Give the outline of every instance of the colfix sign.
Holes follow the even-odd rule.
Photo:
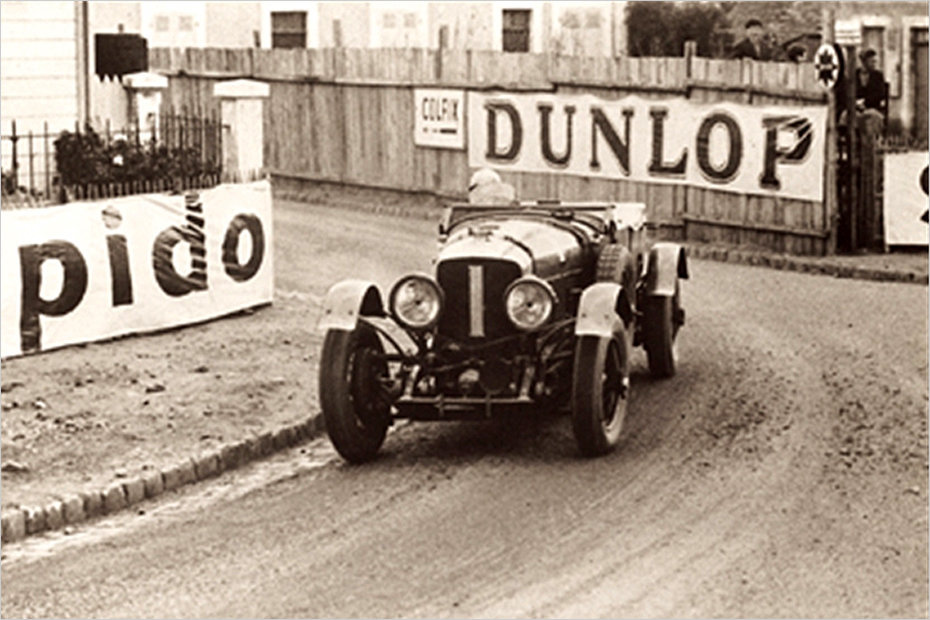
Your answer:
[[[6,357],[122,335],[194,323],[272,301],[273,283],[270,185],[265,181],[251,184],[225,185],[188,196],[147,195],[37,209],[0,212],[0,250],[2,257],[0,357]]]
[[[771,195],[822,202],[827,107],[754,106],[729,103],[695,103],[682,98],[659,100],[632,96],[616,100],[604,100],[591,95],[574,95],[469,93],[469,165],[474,168],[487,166],[522,172],[557,173],[644,182],[684,184],[747,194]]]
[[[418,146],[463,150],[465,146],[465,93],[461,90],[435,89],[414,89],[414,143]]]

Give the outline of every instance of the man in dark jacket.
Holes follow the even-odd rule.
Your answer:
[[[857,68],[856,96],[857,110],[873,109],[884,115],[886,106],[886,84],[883,74],[878,68],[878,53],[872,49],[867,49],[860,54],[860,59],[863,67]]]
[[[762,22],[757,19],[749,19],[745,25],[745,38],[736,44],[731,52],[730,57],[736,59],[749,58],[755,60],[770,60],[771,54],[764,41],[765,34]]]

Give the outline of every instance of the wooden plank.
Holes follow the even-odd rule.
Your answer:
[[[444,49],[437,52],[441,60],[441,72],[439,78],[440,84],[449,83],[463,84],[468,80],[468,57],[465,50],[451,49]]]
[[[665,58],[666,67],[665,72],[665,77],[666,81],[665,85],[675,87],[681,87],[685,86],[687,77],[687,66],[685,58]]]

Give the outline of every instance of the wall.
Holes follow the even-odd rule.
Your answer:
[[[261,4],[257,2],[206,2],[206,47],[242,48],[256,46],[255,38],[261,27]]]
[[[369,47],[371,39],[371,22],[370,3],[364,2],[352,3],[318,2],[319,26],[318,36],[319,47],[335,47],[337,44],[342,47],[354,47],[358,48]],[[338,19],[341,36],[341,42],[337,42],[335,36],[335,23]]]
[[[16,121],[18,185],[41,188],[44,193],[51,193],[51,175],[45,171],[54,169],[53,139],[61,129],[72,129],[84,114],[86,82],[80,77],[84,51],[79,43],[83,23],[78,2],[24,2],[10,1],[2,3],[0,25],[0,132],[0,165],[5,173],[14,167],[12,132],[12,121]]]
[[[573,2],[571,3],[557,3],[553,6],[552,17],[552,32],[548,48],[553,53],[557,52],[569,55],[596,56],[613,56],[619,53],[613,34],[614,2]]]
[[[137,2],[88,2],[88,8],[91,33],[119,33],[121,25],[125,33],[139,34],[141,25],[141,4]]]
[[[9,120],[16,119],[19,130],[41,131],[45,120],[53,130],[73,126],[80,113],[78,73],[79,68],[77,3],[69,2],[3,2],[0,24],[0,84],[0,107],[2,111],[2,132],[9,133]]]
[[[277,11],[304,11],[307,15],[307,48],[348,47],[368,48],[389,47],[410,47],[439,48],[440,29],[447,28],[446,47],[451,49],[502,50],[502,14],[506,9],[527,9],[531,11],[531,52],[537,53],[562,51],[582,55],[616,55],[626,51],[626,38],[624,12],[626,1],[544,2],[536,0],[499,0],[495,2],[426,2],[409,0],[396,2],[346,2],[275,1],[260,3],[261,47],[271,48],[270,13]],[[597,25],[568,32],[558,26],[562,15],[580,13],[583,27],[587,13],[593,13]],[[334,23],[339,21],[342,41],[337,42],[334,33]]]
[[[414,118],[412,88],[428,86],[530,92],[589,93],[608,99],[630,94],[656,98],[678,96],[701,102],[729,101],[761,105],[826,105],[826,97],[808,67],[790,64],[674,58],[589,58],[449,50],[412,50],[310,49],[306,50],[151,50],[150,66],[170,76],[166,104],[212,113],[218,104],[212,96],[212,85],[224,78],[248,76],[269,82],[271,93],[265,105],[265,163],[278,178],[317,183],[322,181],[453,198],[462,196],[470,173],[466,151],[417,148],[412,140]],[[835,211],[833,167],[825,166],[825,198],[816,202],[771,196],[744,195],[713,189],[565,175],[518,172],[505,175],[522,198],[571,198],[581,200],[631,200],[647,202],[649,217],[680,237],[757,246],[798,254],[821,254],[831,250]]]
[[[484,3],[464,2],[434,3],[429,3],[430,22],[431,26],[429,34],[429,47],[436,48],[440,47],[439,34],[441,28],[446,27],[448,31],[447,47],[451,49],[491,49],[493,38],[491,33],[493,4],[489,2]]]
[[[206,42],[206,3],[177,0],[163,0],[156,2],[141,2],[141,18],[140,33],[147,39],[149,47],[203,47]]]

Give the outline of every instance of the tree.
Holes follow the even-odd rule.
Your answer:
[[[726,9],[716,2],[683,2],[646,0],[629,2],[627,10],[628,51],[631,56],[683,56],[684,42],[688,40],[696,40],[698,56],[722,56],[724,45],[724,32],[729,26]]]

